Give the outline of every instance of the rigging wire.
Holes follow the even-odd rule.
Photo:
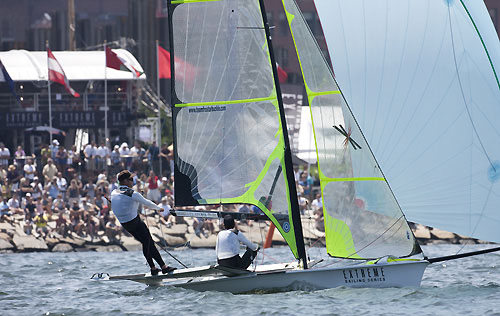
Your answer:
[[[183,263],[166,249],[166,247],[164,247],[160,244],[156,242],[154,243],[158,245],[159,245],[161,249],[165,252],[171,257],[185,268],[188,268],[188,266]],[[160,225],[160,229],[162,236],[163,242],[166,244],[165,236],[164,238],[161,222]],[[149,221],[148,216],[145,211],[146,223],[149,231],[150,224],[149,226]]]

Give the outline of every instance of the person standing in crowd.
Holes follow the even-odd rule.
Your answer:
[[[89,179],[83,188],[84,196],[85,196],[90,199],[95,197],[95,192],[96,186],[93,182],[92,179]]]
[[[257,245],[251,242],[240,232],[235,227],[235,223],[233,217],[230,215],[224,215],[224,230],[220,231],[218,234],[216,242],[216,247],[217,261],[219,265],[227,267],[243,269],[247,269],[250,265],[255,257],[259,249]],[[247,246],[247,250],[242,257],[239,256],[240,242]]]
[[[60,193],[62,194],[63,198],[66,198],[66,193],[68,186],[67,180],[62,176],[62,172],[58,172],[57,174],[57,178],[56,182]]]
[[[63,146],[59,146],[55,156],[55,160],[57,165],[58,170],[62,172],[65,172],[67,163],[67,158],[68,156],[66,151],[64,147]]]
[[[155,173],[158,174],[159,174],[159,149],[156,143],[156,141],[153,141],[151,146],[148,149],[146,153],[148,156],[149,154],[149,160],[152,165],[150,166]]]
[[[26,163],[23,168],[24,170],[24,174],[25,178],[29,180],[30,182],[33,181],[34,178],[36,173],[36,169],[34,165],[33,164],[33,160],[31,159],[27,159]]]
[[[74,163],[77,159],[76,146],[73,145],[67,152],[67,161],[66,161],[68,168],[72,168],[76,170]]]
[[[51,156],[52,159],[55,159],[57,151],[58,151],[59,147],[59,141],[56,139],[54,139],[49,147],[50,148]]]
[[[147,197],[149,199],[157,203],[159,202],[161,198],[161,194],[159,190],[158,182],[158,178],[155,174],[153,170],[151,170],[147,179],[148,186]]]
[[[95,165],[96,149],[97,149],[94,142],[92,143],[90,143],[85,146],[84,152],[86,163],[86,169],[89,171],[94,171],[95,169]]]
[[[0,142],[0,168],[5,169],[8,167],[9,163],[8,161],[10,157],[10,152],[8,148],[6,148],[3,142]]]
[[[162,207],[145,198],[139,193],[132,190],[133,182],[133,175],[127,170],[122,170],[118,175],[119,188],[115,190],[111,193],[111,207],[116,217],[123,227],[139,241],[143,246],[143,253],[150,267],[152,275],[157,275],[160,270],[154,264],[153,259],[160,265],[162,273],[166,274],[176,269],[166,265],[163,260],[155,245],[148,228],[138,215],[138,210],[139,204],[157,210],[163,210]]]
[[[113,171],[120,167],[120,163],[121,161],[120,157],[119,146],[117,145],[115,145],[113,150],[110,155],[111,159],[111,164],[113,168]]]
[[[14,165],[9,165],[7,173],[7,179],[11,190],[13,191],[17,191],[19,188],[19,182],[22,177],[21,173],[19,173],[16,166]]]
[[[161,176],[170,176],[171,171],[170,168],[169,158],[170,152],[167,145],[165,144],[163,144],[160,153],[161,162],[162,172]]]
[[[53,161],[50,157],[47,161],[47,164],[43,167],[42,174],[43,175],[45,180],[45,184],[47,184],[51,182],[52,180],[56,175],[58,171],[57,168],[53,162]]]
[[[51,151],[50,147],[46,144],[43,144],[41,150],[40,149],[41,161],[41,165],[44,166],[48,163],[48,159],[52,158],[51,157]]]
[[[66,197],[69,205],[73,205],[74,201],[79,202],[81,197],[82,183],[76,180],[78,179],[73,179],[70,181],[70,185],[68,188]]]
[[[38,199],[41,198],[43,190],[43,187],[39,180],[40,179],[36,176],[35,176],[31,185],[33,189],[32,196],[34,199]]]
[[[15,157],[15,162],[18,168],[22,168],[24,164],[24,160],[26,155],[24,150],[23,150],[22,146],[19,145],[17,148],[16,152],[14,153]]]
[[[124,163],[125,168],[130,168],[132,162],[132,158],[130,156],[130,149],[128,148],[128,144],[124,142],[121,146],[119,150],[120,155],[122,159],[123,165]]]
[[[107,161],[107,159],[110,155],[109,150],[106,146],[104,142],[102,142],[100,146],[97,148],[96,153],[96,160],[97,170],[103,171],[106,167]]]
[[[59,188],[57,184],[57,177],[53,177],[51,181],[47,181],[46,183],[45,190],[49,195],[50,196],[54,199],[57,197],[60,192],[59,193]]]

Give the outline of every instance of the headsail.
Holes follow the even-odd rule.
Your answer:
[[[284,5],[300,63],[310,106],[318,158],[318,164],[323,200],[327,249],[328,253],[333,256],[349,258],[375,258],[387,255],[403,257],[413,254],[419,250],[412,233],[393,195],[341,93],[327,65],[294,0],[283,0]]]
[[[272,220],[289,245],[295,256],[299,256],[293,223],[284,157],[285,146],[276,89],[259,0],[234,0],[202,1],[172,1],[171,14],[173,42],[172,52],[196,70],[196,76],[175,76],[174,100],[175,184],[175,204],[181,206],[239,203],[255,204]],[[183,71],[182,67],[177,66],[174,71]]]
[[[316,5],[329,49],[335,75],[397,197],[409,220],[419,223],[486,240],[500,242],[498,230],[500,223],[500,155],[498,119],[500,115],[500,87],[498,78],[500,66],[500,43],[483,1],[461,0],[436,0],[414,1],[382,0],[364,1],[315,0]]]

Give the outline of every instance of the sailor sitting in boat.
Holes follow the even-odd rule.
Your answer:
[[[250,265],[255,257],[259,249],[257,245],[248,240],[244,235],[235,228],[235,222],[231,215],[224,215],[224,230],[218,233],[216,244],[217,263],[221,266],[243,269],[247,269]],[[247,246],[247,250],[242,257],[239,256],[240,242]]]

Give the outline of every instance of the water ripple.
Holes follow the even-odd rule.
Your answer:
[[[2,304],[2,315],[192,315],[339,315],[352,314],[387,315],[389,306],[391,311],[403,311],[407,314],[428,315],[449,315],[451,311],[461,315],[499,315],[498,293],[500,286],[500,265],[496,264],[497,255],[478,256],[429,266],[425,274],[420,288],[354,289],[344,287],[314,291],[306,287],[299,290],[287,292],[265,292],[265,295],[254,293],[235,295],[230,293],[200,292],[166,286],[160,287],[148,287],[134,282],[103,282],[90,280],[90,276],[97,271],[119,274],[144,272],[148,269],[140,252],[125,252],[107,253],[87,252],[83,253],[45,253],[1,254],[0,265],[4,268],[0,273],[0,300]],[[181,261],[196,262],[200,265],[210,263],[210,259],[215,257],[213,250],[176,251]],[[454,245],[440,245],[425,248],[426,253],[431,256],[456,252],[459,248]],[[292,261],[287,248],[269,249],[273,257],[286,257],[286,261]],[[470,305],[463,302],[475,302]]]

